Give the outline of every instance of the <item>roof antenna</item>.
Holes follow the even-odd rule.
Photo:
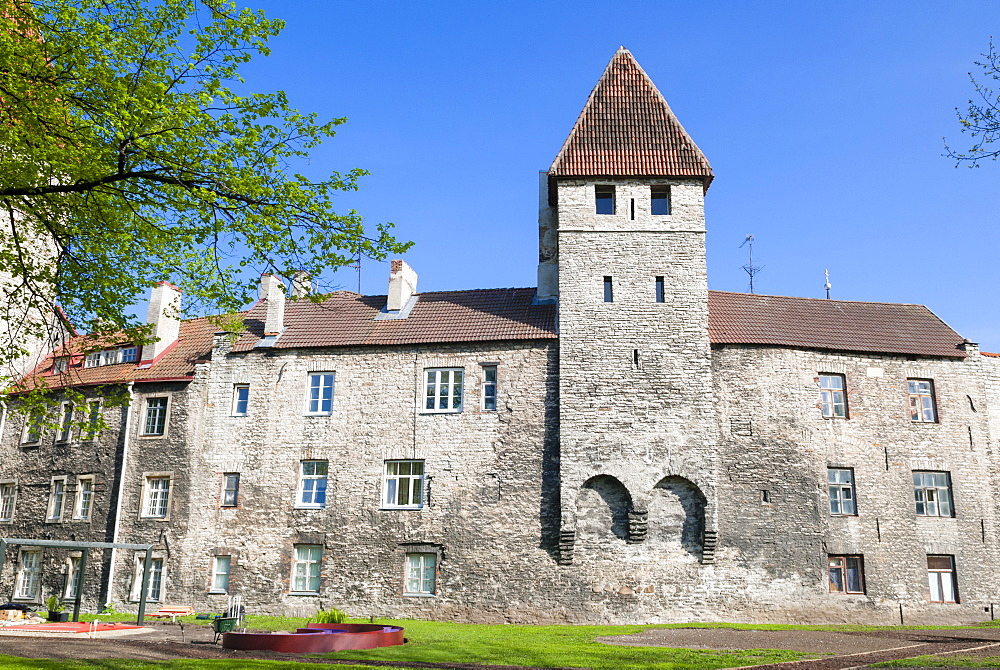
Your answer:
[[[742,266],[749,276],[749,290],[750,294],[754,294],[754,278],[765,266],[757,266],[753,265],[753,256],[752,256],[754,236],[752,234],[748,234],[739,248],[741,248],[746,245],[749,245],[749,255],[748,264]]]
[[[827,268],[825,271],[825,281],[824,288],[826,292],[826,299],[831,299],[831,295],[830,293],[832,286],[829,280],[829,272]]]

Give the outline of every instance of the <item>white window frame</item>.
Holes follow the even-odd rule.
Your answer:
[[[308,544],[295,544],[293,548],[291,578],[290,583],[290,594],[318,595],[321,587],[322,563],[322,545]],[[309,588],[315,584],[315,589]]]
[[[147,587],[147,602],[165,602],[164,598],[167,572],[165,560],[162,554],[154,552],[151,557],[150,578]],[[135,552],[133,562],[133,577],[129,597],[132,602],[138,602],[141,598],[141,592],[145,552]]]
[[[438,557],[438,553],[418,552],[407,552],[404,556],[404,596],[429,597],[436,596]]]
[[[498,408],[498,364],[484,364],[481,366],[482,372],[481,401],[481,409],[484,411],[496,412]]]
[[[65,506],[67,476],[57,476],[51,478],[50,485],[50,489],[46,513],[46,522],[59,522],[63,520],[63,514]]]
[[[424,369],[424,383],[423,406],[422,413],[459,413],[463,411],[464,401],[464,367],[433,367]],[[441,407],[443,398],[445,406]],[[456,383],[456,376],[460,377]],[[445,394],[440,394],[443,389]],[[427,407],[429,402],[432,407]]]
[[[0,481],[0,523],[9,523],[13,522],[16,511],[17,493],[18,488],[16,479]]]
[[[382,505],[383,509],[420,509],[424,506],[426,497],[425,482],[425,460],[387,460],[383,469]],[[414,469],[419,469],[419,473],[414,473]]]
[[[141,437],[164,437],[167,433],[168,422],[169,418],[170,400],[169,396],[153,396],[145,399],[145,411],[143,415]],[[151,416],[151,410],[156,410],[159,417],[160,432],[149,432]],[[154,408],[149,404],[153,401],[159,401],[163,401],[162,407],[158,406]],[[158,427],[155,422],[153,428]],[[158,411],[162,409],[162,414]]]
[[[947,518],[955,516],[955,510],[950,472],[942,471],[912,470],[916,512],[917,516]]]
[[[94,352],[90,352],[86,354],[84,362],[84,368],[90,368],[101,366],[103,357],[101,351]]]
[[[857,516],[857,506],[854,473],[853,468],[842,468],[828,467],[828,490],[831,516]]]
[[[138,347],[134,346],[127,346],[119,348],[118,352],[118,362],[125,363],[136,362],[138,359]]]
[[[173,491],[173,474],[169,472],[150,472],[143,474],[142,491],[142,499],[140,511],[140,517],[145,519],[162,520],[168,520],[170,513],[170,504]],[[154,503],[159,503],[162,497],[157,494],[163,489],[161,482],[166,482],[166,492],[162,504],[158,504],[154,507]],[[154,487],[151,482],[158,482]]]
[[[231,416],[248,416],[250,384],[233,384],[233,394],[231,410]],[[240,398],[241,392],[245,392],[246,398]],[[239,410],[242,403],[242,411]]]
[[[299,473],[295,507],[302,509],[323,509],[326,505],[326,495],[329,479],[329,461],[320,459],[309,459],[300,461],[299,466]],[[314,464],[323,464],[326,471],[322,474],[316,474]],[[307,486],[307,482],[322,482],[321,490],[317,485]],[[316,499],[321,491],[323,501],[317,503]],[[312,500],[306,501],[307,494]],[[307,474],[307,470],[313,471]]]
[[[935,389],[933,379],[907,378],[908,406],[911,423],[938,423]]]
[[[93,513],[94,501],[95,475],[84,475],[82,476],[77,476],[76,489],[74,497],[74,504],[73,519],[77,521],[82,521],[87,522],[91,521]]]
[[[306,400],[306,414],[316,416],[327,416],[333,414],[333,407],[335,391],[335,371],[316,371],[308,373]],[[329,406],[324,409],[324,403]]]
[[[928,582],[929,592],[929,602],[943,604],[956,604],[960,602],[957,585],[954,555],[934,555],[928,554],[927,559]],[[930,568],[931,559],[948,559],[951,565],[947,568]]]
[[[76,598],[77,592],[79,585],[79,567],[82,555],[78,552],[73,552],[67,557],[66,562],[67,569],[66,574],[66,578],[63,593],[63,598],[68,600]]]
[[[13,600],[30,601],[38,601],[41,583],[41,569],[42,549],[20,549],[18,557],[17,574]],[[29,592],[24,591],[26,586],[30,587]],[[31,570],[26,570],[26,566]]]
[[[25,418],[20,441],[20,445],[35,445],[40,443],[43,432],[42,426],[38,425],[45,419],[28,413]]]
[[[211,582],[209,592],[215,594],[225,594],[229,593],[229,584],[231,575],[232,559],[232,555],[217,555],[213,557],[212,564]],[[223,586],[220,587],[220,578],[224,579]]]
[[[101,414],[102,404],[101,399],[93,399],[86,401],[87,413],[86,417],[87,421],[87,427],[85,431],[81,431],[81,441],[94,441],[99,437],[98,422]]]
[[[59,424],[58,431],[56,434],[56,441],[61,443],[70,442],[72,439],[74,411],[74,404],[69,401],[64,401],[60,403]]]
[[[54,359],[53,366],[53,374],[60,374],[64,373],[68,370],[70,359],[68,356],[62,356]]]
[[[222,492],[220,502],[220,507],[227,508],[233,508],[238,507],[239,499],[240,481],[241,477],[239,472],[229,472],[223,473],[222,486]],[[231,503],[227,502],[227,492],[233,491],[232,499]],[[230,478],[235,478],[235,487],[229,488]]]
[[[838,373],[819,373],[818,378],[820,389],[820,405],[823,418],[840,419],[847,419],[849,415],[846,390],[846,375]],[[841,385],[837,386],[830,385],[828,380],[838,380]]]

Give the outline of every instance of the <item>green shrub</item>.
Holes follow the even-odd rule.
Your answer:
[[[334,624],[345,623],[350,619],[348,614],[336,608],[332,608],[329,610],[319,610],[314,616],[309,618],[307,623],[330,623]]]
[[[51,595],[45,601],[48,611],[53,612],[60,612],[64,610],[64,608],[57,596]]]

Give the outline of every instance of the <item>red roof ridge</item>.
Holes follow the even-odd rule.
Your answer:
[[[984,352],[980,352],[981,355],[989,357],[996,357],[1000,358],[1000,353]]]
[[[876,301],[846,300],[795,296],[791,296],[772,294],[764,294],[717,290],[711,289],[708,293],[747,296],[752,297],[781,298],[794,300],[813,301],[824,303],[841,303],[860,304],[883,305],[911,306],[920,307],[930,310],[926,305],[918,303],[911,303]]]

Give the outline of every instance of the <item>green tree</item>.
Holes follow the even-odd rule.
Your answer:
[[[1000,56],[991,38],[988,51],[981,55],[982,59],[974,63],[981,71],[980,75],[970,72],[969,76],[975,93],[974,97],[968,101],[968,108],[964,112],[956,108],[963,132],[972,138],[972,145],[964,151],[955,150],[946,144],[947,156],[972,167],[977,167],[982,160],[996,160],[1000,154],[1000,145],[994,145],[1000,138],[1000,92],[994,88],[1000,78]]]
[[[138,326],[127,311],[156,282],[167,278],[183,288],[187,313],[216,313],[237,310],[253,298],[256,278],[263,270],[287,276],[302,270],[317,278],[362,256],[380,259],[409,247],[393,238],[387,223],[366,231],[356,211],[334,212],[335,195],[355,189],[364,170],[356,169],[315,180],[294,172],[312,149],[331,136],[345,119],[322,120],[292,108],[283,92],[245,93],[239,70],[256,55],[268,55],[268,39],[281,31],[282,22],[222,0],[0,0],[0,114],[0,226],[0,282],[9,325],[22,334],[0,348],[0,363],[11,360],[29,338],[47,335],[45,319],[16,321],[19,313],[49,314],[56,303],[79,331],[107,331]]]

